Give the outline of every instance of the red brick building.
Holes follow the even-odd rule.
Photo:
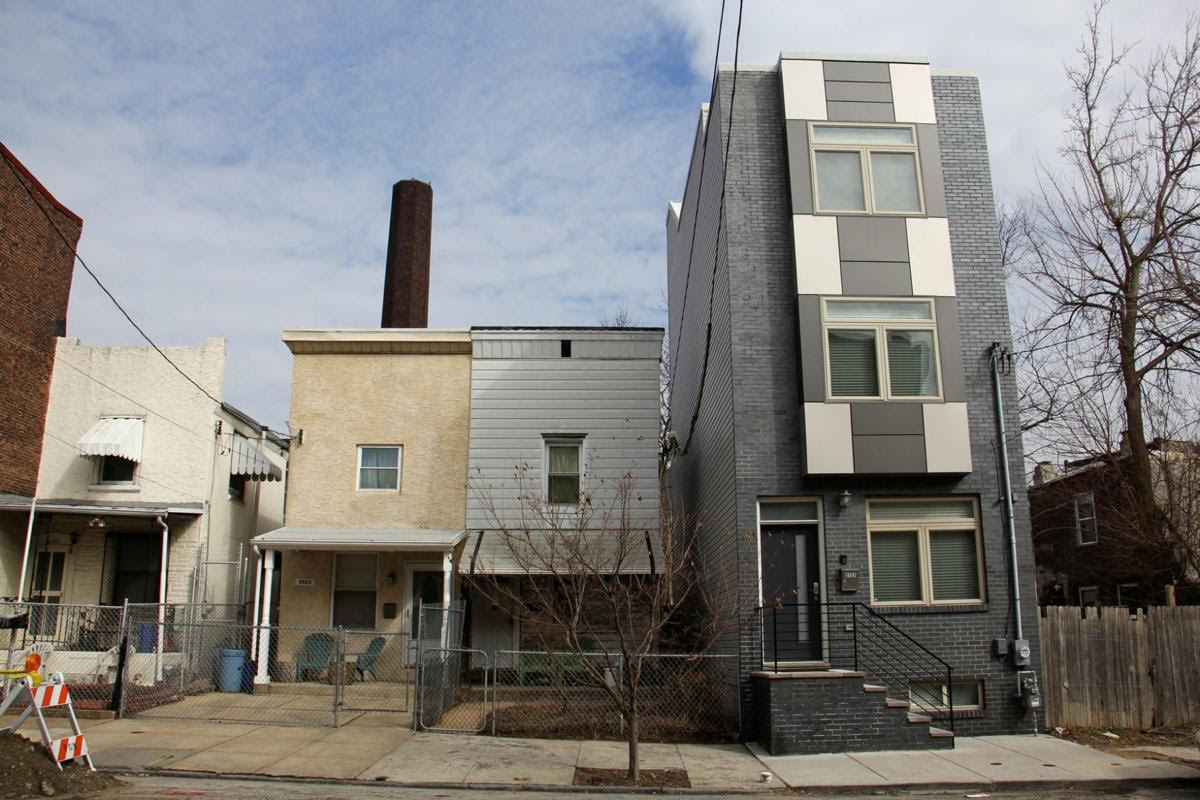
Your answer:
[[[57,200],[5,146],[0,143],[0,494],[30,498],[35,494],[57,335],[64,335],[75,249],[82,230],[82,219]],[[21,544],[25,513],[0,512],[0,547],[7,549]],[[15,589],[15,577],[0,575],[0,595]]]

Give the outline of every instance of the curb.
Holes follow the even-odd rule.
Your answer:
[[[1053,780],[1022,780],[982,783],[911,783],[790,787],[779,785],[770,789],[649,787],[633,786],[576,786],[572,785],[453,782],[426,782],[278,776],[249,773],[223,773],[188,770],[133,768],[102,768],[98,770],[113,775],[157,776],[177,778],[241,780],[271,783],[301,783],[313,785],[346,785],[451,790],[528,792],[574,792],[592,794],[618,794],[735,796],[795,794],[817,792],[834,795],[908,791],[1006,791],[1068,789],[1098,791],[1118,789],[1122,791],[1147,788],[1193,788],[1200,785],[1200,774],[1195,778],[1135,778],[1089,779],[1075,781]]]

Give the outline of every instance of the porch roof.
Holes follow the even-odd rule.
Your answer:
[[[165,503],[130,501],[125,502],[91,501],[75,499],[39,499],[35,502],[37,513],[50,512],[91,515],[133,516],[178,515],[199,515],[203,513],[203,503]],[[29,510],[32,503],[30,498],[18,495],[0,494],[0,509]]]
[[[390,528],[374,529],[352,528],[315,528],[283,527],[254,537],[251,542],[261,549],[282,550],[320,550],[343,551],[450,551],[465,537],[465,530],[410,528]]]
[[[613,531],[587,531],[582,534],[546,531],[512,532],[485,530],[472,533],[459,563],[460,573],[504,575],[544,575],[558,573],[594,571],[600,574],[654,574],[662,570],[664,562],[661,545],[657,536],[630,531],[627,537]]]

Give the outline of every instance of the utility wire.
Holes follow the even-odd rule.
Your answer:
[[[693,259],[694,258],[699,207],[703,196],[703,190],[708,138],[711,127],[710,123],[712,111],[716,104],[717,81],[726,1],[722,0],[710,89],[709,118],[705,122],[703,139],[701,145],[701,159],[697,191],[693,205],[693,219],[689,249],[689,254],[684,287],[679,328],[680,334],[679,348],[682,349],[684,323],[686,319],[687,303]],[[673,389],[676,370],[680,359],[676,356],[672,358],[670,378],[667,385]],[[665,429],[670,430],[670,411],[669,406]],[[686,185],[684,199],[686,203]]]
[[[679,454],[684,456],[688,451],[700,413],[711,349],[713,305],[715,292],[715,283],[719,259],[720,241],[724,217],[727,185],[727,174],[737,85],[740,44],[740,38],[744,0],[739,0],[738,19],[735,37],[735,49],[729,111],[722,169],[722,180],[721,197],[714,246],[713,262],[710,283],[706,332],[704,353],[693,413],[689,425],[688,435]]]
[[[58,227],[53,218],[38,199],[35,193],[8,159],[0,158],[5,163],[58,236],[71,251],[73,256],[119,311],[150,346],[182,376],[202,393],[219,406],[222,402],[179,367],[149,336],[124,308],[78,253],[76,248]]]
[[[139,468],[137,475],[138,480],[148,482],[198,501],[204,502],[203,498],[198,497],[185,491],[150,478],[143,473]],[[45,435],[69,447],[79,455],[86,456],[76,445],[54,434],[47,431]]]
[[[85,370],[56,354],[53,360],[55,365],[61,365],[75,371],[104,388],[141,408],[150,414],[160,418],[183,431],[207,443],[211,439],[211,434],[203,434],[165,415],[142,402],[121,392]],[[34,354],[41,356],[42,352],[24,342],[0,334],[0,340],[22,347]],[[222,432],[221,436],[234,436],[232,432]]]

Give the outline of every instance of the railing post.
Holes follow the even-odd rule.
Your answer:
[[[856,604],[851,606],[852,610],[852,635],[854,659],[854,671],[859,672],[858,636],[857,611],[858,606]]]
[[[773,649],[773,672],[779,672],[778,646],[777,617],[778,612],[778,608],[773,605],[772,609]]]
[[[947,695],[949,714],[949,727],[951,732],[955,732],[954,708],[952,674],[952,668],[948,664],[946,668]]]

